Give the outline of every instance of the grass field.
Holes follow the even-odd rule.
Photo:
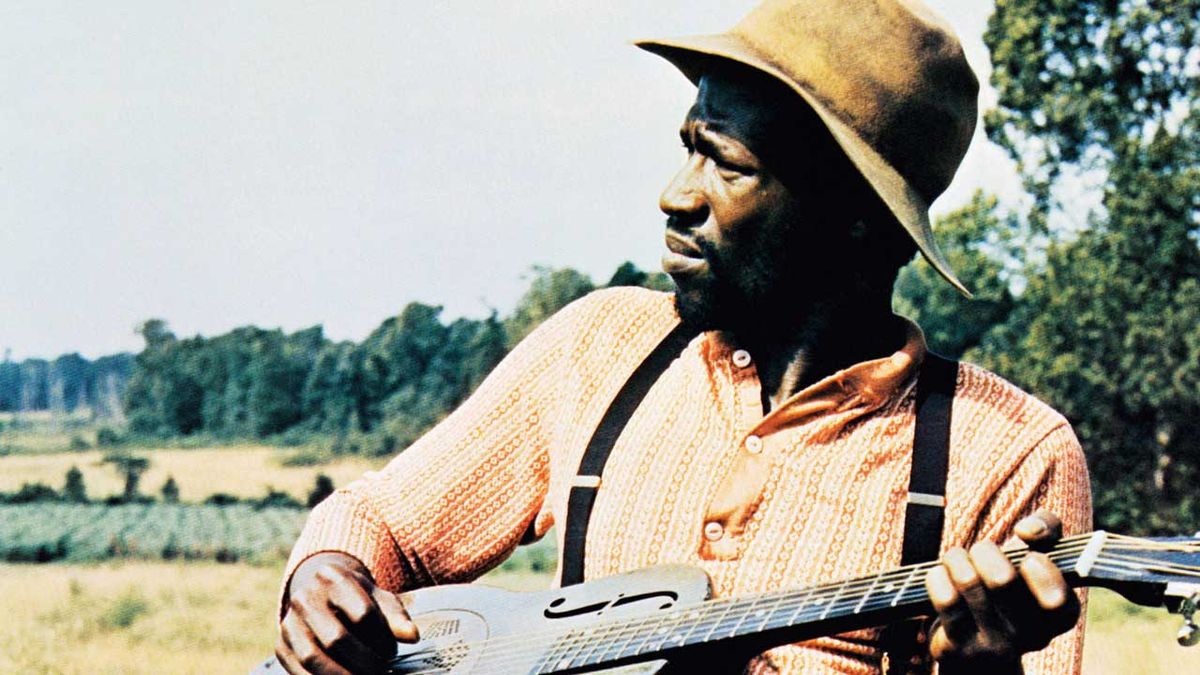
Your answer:
[[[340,487],[360,476],[365,471],[380,467],[387,460],[358,457],[346,457],[315,466],[282,466],[279,461],[291,451],[272,447],[248,445],[238,447],[136,450],[130,452],[150,459],[150,466],[141,479],[141,492],[156,495],[169,475],[174,477],[180,488],[180,498],[184,501],[199,501],[215,492],[223,492],[242,497],[261,497],[269,487],[289,493],[303,502],[318,473],[325,473]],[[95,499],[122,492],[123,478],[111,465],[100,464],[104,453],[98,450],[73,452],[25,453],[0,456],[0,491],[15,491],[25,482],[41,482],[58,489],[62,487],[65,473],[74,465],[83,472],[89,497]]]
[[[55,674],[243,673],[272,651],[275,632],[272,622],[280,568],[237,565],[129,562],[98,565],[0,565],[0,608],[6,620],[0,622],[0,673]],[[1200,674],[1200,648],[1185,650],[1173,642],[1179,618],[1133,607],[1106,591],[1092,592],[1084,674]],[[487,583],[525,590],[546,586],[548,575],[501,572],[488,576]]]

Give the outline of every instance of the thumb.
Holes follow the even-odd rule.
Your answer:
[[[408,614],[399,598],[394,594],[376,586],[371,592],[372,597],[381,611],[395,639],[402,642],[413,643],[419,641],[419,633],[416,625]]]
[[[1016,523],[1014,531],[1021,540],[1031,548],[1038,551],[1049,551],[1062,538],[1062,521],[1054,514],[1045,510],[1040,510]]]

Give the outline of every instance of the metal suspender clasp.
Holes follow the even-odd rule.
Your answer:
[[[579,474],[573,477],[571,483],[571,488],[599,489],[601,483],[601,476]]]
[[[942,495],[931,494],[916,492],[908,492],[908,503],[917,505],[944,508],[946,504],[945,497]]]

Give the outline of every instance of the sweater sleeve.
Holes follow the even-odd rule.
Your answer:
[[[1047,434],[1025,458],[996,494],[981,522],[979,539],[1016,542],[1012,529],[1019,520],[1039,510],[1050,511],[1062,519],[1064,537],[1085,533],[1092,529],[1092,514],[1090,484],[1082,448],[1069,425],[1064,422]],[[1086,590],[1077,590],[1084,610],[1075,628],[1058,637],[1045,649],[1024,656],[1023,663],[1026,672],[1032,674],[1056,674],[1079,673],[1081,669],[1084,627],[1086,618]]]
[[[285,570],[284,587],[299,564],[316,553],[331,551],[348,553],[363,563],[379,586],[395,592],[428,585],[471,580],[499,563],[510,554],[539,511],[548,489],[552,421],[560,397],[555,395],[561,369],[567,366],[579,326],[595,310],[586,298],[571,305],[541,325],[501,362],[465,403],[432,430],[382,468],[340,489],[313,510],[293,550]]]

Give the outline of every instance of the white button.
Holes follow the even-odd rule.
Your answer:
[[[745,441],[746,450],[750,453],[756,455],[762,452],[763,448],[763,442],[761,438],[751,434]]]
[[[733,353],[732,358],[734,365],[740,368],[744,368],[750,365],[752,360],[750,355],[747,351],[738,349]]]
[[[711,521],[704,525],[704,537],[709,541],[716,541],[722,538],[724,533],[724,528],[719,522]]]

